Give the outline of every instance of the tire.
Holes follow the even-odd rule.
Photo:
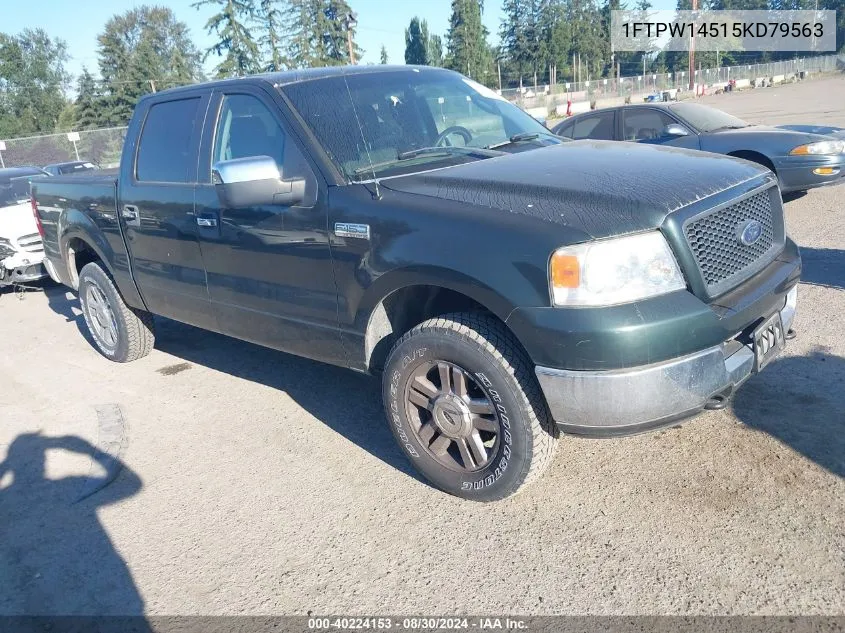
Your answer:
[[[148,355],[153,348],[155,339],[153,317],[150,313],[127,306],[117,289],[111,277],[98,262],[92,262],[84,266],[79,275],[79,297],[86,325],[97,350],[108,359],[121,363],[133,361]]]
[[[558,433],[551,419],[530,361],[513,336],[494,317],[475,313],[458,313],[430,319],[413,328],[396,342],[386,362],[383,377],[383,398],[390,428],[401,448],[419,472],[441,490],[466,499],[486,502],[499,500],[514,494],[539,477],[552,461]]]

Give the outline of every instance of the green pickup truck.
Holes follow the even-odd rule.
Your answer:
[[[192,86],[150,94],[139,102],[128,130],[119,175],[63,176],[33,181],[33,200],[51,276],[77,290],[90,335],[103,356],[119,363],[137,359],[152,351],[156,314],[301,356],[381,376],[387,422],[406,456],[436,487],[479,502],[500,499],[516,492],[550,465],[560,432],[599,435],[633,433],[664,425],[707,408],[722,407],[745,380],[763,368],[782,348],[795,312],[801,257],[786,233],[781,198],[772,172],[746,161],[684,149],[594,141],[564,141],[495,93],[456,73],[426,67],[374,66],[293,71]]]

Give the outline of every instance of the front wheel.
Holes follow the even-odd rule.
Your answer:
[[[154,344],[154,321],[150,313],[132,308],[125,303],[114,284],[112,279],[99,263],[93,261],[83,267],[79,275],[79,296],[85,322],[98,351],[107,358],[116,362],[129,362],[143,357],[149,354]]]
[[[501,323],[486,315],[461,313],[430,319],[415,327],[396,343],[386,363],[383,378],[383,394],[389,425],[401,448],[420,472],[438,488],[463,498],[480,501],[495,501],[513,494],[538,477],[553,460],[556,429],[551,421],[530,361],[513,337]]]

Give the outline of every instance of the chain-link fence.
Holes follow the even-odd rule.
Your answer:
[[[0,143],[0,163],[7,167],[26,165],[42,166],[53,163],[76,160],[92,161],[103,168],[116,167],[119,163],[127,127],[116,127],[93,130],[78,131],[78,141],[72,141],[73,136],[66,133],[8,139]],[[525,109],[546,108],[548,112],[570,100],[574,102],[629,97],[634,101],[645,95],[675,89],[683,91],[689,87],[689,75],[685,72],[659,74],[655,73],[621,78],[611,78],[579,82],[559,82],[554,84],[502,90],[502,95]],[[752,65],[696,69],[694,83],[710,86],[724,84],[730,81],[801,77],[802,73],[830,72],[845,69],[845,56],[829,55]]]
[[[630,97],[634,99],[650,94],[670,90],[687,90],[689,86],[689,72],[680,72],[673,73],[646,73],[641,75],[618,78],[604,78],[596,80],[577,82],[558,82],[552,85],[525,86],[521,89],[503,89],[501,95],[526,109],[546,107],[550,109],[567,101],[591,101],[616,97]],[[714,68],[704,68],[695,71],[694,84],[699,85],[725,84],[731,80],[742,80],[755,81],[765,78],[768,82],[773,78],[788,79],[792,77],[800,78],[802,73],[832,72],[842,68],[843,60],[835,55],[829,55],[767,63]]]
[[[116,127],[92,130],[78,131],[78,140],[73,141],[74,135],[65,133],[8,139],[3,142],[5,150],[0,149],[0,160],[5,167],[27,165],[42,166],[53,163],[78,160],[90,161],[104,168],[118,166],[127,127]]]

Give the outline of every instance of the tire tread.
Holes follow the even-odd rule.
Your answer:
[[[445,330],[472,342],[487,351],[515,381],[524,412],[527,416],[532,434],[531,453],[520,476],[516,478],[511,486],[484,500],[496,501],[521,492],[542,475],[553,461],[559,432],[551,417],[539,384],[533,370],[534,366],[516,339],[494,316],[478,312],[463,312],[446,314],[424,321],[410,330],[397,340],[388,358],[387,366],[393,354],[400,345],[417,334],[424,333],[436,334]]]
[[[118,290],[110,273],[98,262],[92,262],[85,265],[80,273],[80,278],[84,277],[88,268],[94,266],[102,275],[105,282],[118,301],[111,307],[117,312],[116,316],[123,321],[127,335],[127,350],[124,357],[111,359],[117,362],[131,362],[149,355],[154,347],[155,339],[155,329],[153,315],[149,312],[131,307],[126,304]]]

